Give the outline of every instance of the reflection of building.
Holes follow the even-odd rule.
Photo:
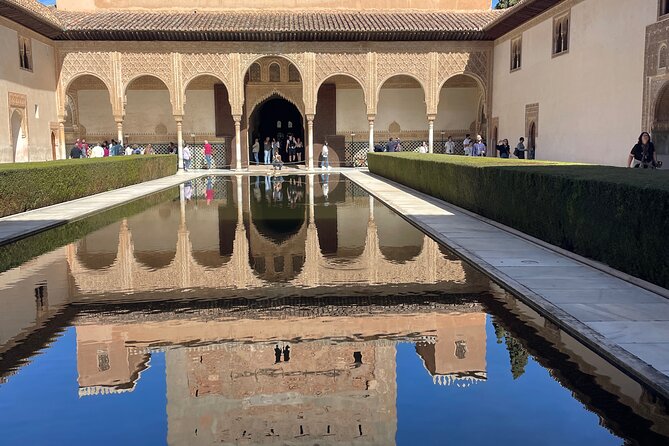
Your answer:
[[[366,310],[350,316],[226,318],[223,311],[209,322],[187,312],[166,313],[154,322],[149,314],[86,315],[77,322],[77,342],[80,395],[116,392],[134,388],[151,351],[162,350],[166,352],[168,400],[168,443],[173,444],[231,444],[243,440],[256,444],[314,444],[331,444],[356,441],[361,444],[394,444],[396,409],[395,343],[400,340],[409,341],[430,340],[434,353],[425,361],[426,373],[447,375],[485,376],[486,316],[476,303],[417,307],[418,312],[399,313],[392,307],[383,314],[371,315]],[[275,364],[274,345],[291,347],[290,361]],[[467,345],[464,352],[454,346],[462,342]],[[337,313],[348,312],[345,306]]]
[[[234,178],[228,185],[220,206],[192,206],[185,201],[167,203],[89,236],[77,245],[70,245],[68,260],[78,291],[83,295],[93,295],[104,289],[106,293],[145,293],[147,297],[166,298],[155,291],[191,288],[220,297],[222,289],[242,294],[269,284],[277,285],[273,291],[279,294],[318,288],[344,285],[351,287],[373,286],[381,288],[419,285],[443,292],[445,282],[450,293],[479,292],[488,289],[488,279],[443,249],[433,240],[415,229],[404,220],[384,206],[374,205],[374,200],[351,191],[350,182],[331,178],[330,203],[324,203],[322,196],[317,196],[318,184],[311,175],[307,181],[308,193],[295,207],[276,207],[274,201],[257,201],[255,181],[246,177]],[[95,245],[97,250],[89,254],[89,245]],[[149,230],[157,220],[160,227]],[[99,264],[101,258],[108,259],[105,264]]]

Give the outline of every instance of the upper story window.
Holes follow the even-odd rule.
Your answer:
[[[272,63],[269,67],[269,81],[272,82],[280,82],[281,80],[281,69],[279,64],[277,63]]]
[[[669,0],[659,0],[658,12],[658,16],[663,16],[669,14]]]
[[[249,81],[254,82],[260,82],[261,78],[261,68],[259,64],[257,63],[253,63],[250,68],[249,71]]]
[[[566,53],[569,51],[570,41],[570,14],[568,13],[554,19],[553,28],[553,55],[558,55]]]
[[[33,70],[32,52],[31,45],[31,38],[19,36],[18,41],[19,48],[20,68],[31,71]]]
[[[668,55],[667,46],[663,44],[662,46],[661,44],[658,54],[658,69],[665,69],[667,68],[668,60]]]
[[[300,74],[296,67],[292,64],[291,65],[290,63],[288,72],[289,74],[289,82],[300,82],[301,79]]]
[[[519,37],[511,40],[511,53],[510,70],[513,71],[517,70],[521,68],[522,54],[522,39],[523,38]]]

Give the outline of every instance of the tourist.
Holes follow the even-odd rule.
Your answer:
[[[103,157],[109,157],[110,155],[110,145],[106,144],[103,147]]]
[[[471,156],[472,154],[472,141],[470,137],[470,134],[466,134],[463,144],[465,156]]]
[[[428,150],[425,141],[424,143],[424,140],[418,148],[418,152],[423,154],[427,153]]]
[[[275,156],[279,153],[280,145],[276,138],[272,138],[271,148],[272,150],[272,160],[274,160]]]
[[[125,156],[129,156],[133,154],[133,148],[129,145],[127,145],[124,152]]]
[[[182,152],[184,171],[188,171],[190,167],[192,155],[191,153],[191,149],[189,145],[185,145],[183,148]]]
[[[260,145],[259,140],[260,139],[256,138],[254,143],[252,147],[252,151],[253,155],[256,165],[260,164],[259,163],[259,155]]]
[[[510,156],[510,147],[507,139],[504,139],[499,141],[497,147],[496,145],[496,149],[499,153],[500,158],[508,159]]]
[[[275,357],[275,363],[277,364],[281,362],[282,352],[282,351],[277,344],[274,349]]]
[[[296,144],[297,162],[301,164],[303,155],[304,145],[300,138],[298,138],[300,137],[296,138]]]
[[[210,144],[208,140],[204,140],[204,154],[206,163],[206,167],[207,169],[211,169],[212,162],[213,148],[211,144]]]
[[[135,145],[132,154],[135,155],[142,155],[144,151],[143,147]]]
[[[392,137],[390,137],[386,146],[386,152],[395,152],[396,144],[396,143]]]
[[[168,146],[168,153],[170,154],[174,154],[178,152],[178,148],[175,146],[173,142],[170,142]]]
[[[146,155],[150,155],[154,153],[154,148],[153,150],[152,144],[148,144],[145,149],[144,154]]]
[[[399,152],[403,151],[403,147],[402,147],[400,138],[397,138],[394,150],[395,152]]]
[[[287,145],[288,159],[289,163],[293,163],[297,161],[296,152],[296,144],[294,136],[288,136]]]
[[[271,143],[269,137],[266,137],[263,144],[264,154],[264,164],[269,165],[271,161],[271,150],[272,152]]]
[[[84,157],[90,157],[91,153],[90,152],[90,148],[85,139],[82,139],[81,146],[82,151],[84,155]]]
[[[274,170],[282,170],[282,168],[283,164],[281,156],[278,150],[275,153],[272,165],[273,165]]]
[[[481,156],[485,157],[486,155],[486,151],[487,149],[485,144],[482,139],[481,135],[477,135],[476,141],[477,142],[473,144],[472,149],[472,156]]]
[[[322,161],[321,162],[321,169],[325,170],[326,169],[330,170],[329,157],[329,149],[327,141],[325,141],[321,152]]]
[[[104,150],[100,143],[96,143],[96,145],[91,149],[91,153],[90,157],[93,158],[100,158],[104,157]]]
[[[524,143],[525,140],[524,137],[520,137],[519,142],[515,149],[514,150],[514,155],[519,159],[525,159],[525,155],[526,149]]]
[[[638,139],[638,141],[631,150],[627,163],[628,167],[637,168],[660,167],[662,163],[658,163],[655,148],[648,132],[642,132]]]
[[[284,362],[289,362],[290,360],[290,347],[287,345],[286,345],[283,350],[283,356]]]
[[[120,141],[117,142],[116,141],[112,148],[112,156],[117,156],[122,155],[122,148],[123,150],[122,142]]]
[[[447,154],[454,154],[455,152],[455,144],[453,141],[451,135],[450,137],[449,135],[447,140],[444,144],[445,152]]]
[[[70,152],[70,158],[74,159],[78,159],[83,158],[82,150],[81,150],[79,142],[77,141],[72,148]]]

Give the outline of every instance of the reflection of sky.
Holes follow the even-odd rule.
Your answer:
[[[508,353],[504,344],[497,344],[494,331],[488,317],[487,328],[487,381],[465,388],[435,385],[412,344],[406,343],[397,345],[397,444],[402,445],[490,445],[598,445],[621,444],[604,428],[599,426],[597,416],[587,411],[539,365],[530,357],[525,373],[515,381],[511,376]],[[42,354],[34,357],[31,364],[23,368],[4,385],[0,386],[0,432],[2,445],[28,444],[32,445],[75,444],[113,445],[118,444],[164,444],[167,437],[165,353],[152,353],[149,370],[144,370],[134,392],[78,398],[76,336],[75,329],[70,327]]]
[[[0,444],[8,446],[13,445],[108,445],[165,444],[167,436],[165,361],[164,353],[152,353],[149,369],[143,371],[135,391],[122,394],[86,397],[78,397],[76,333],[74,327],[69,327],[44,353],[33,357],[31,364],[21,369],[17,375],[9,377],[9,383],[0,386]]]
[[[524,374],[514,381],[510,369],[509,356],[503,344],[497,344],[494,330],[489,317],[486,325],[487,339],[487,381],[464,388],[434,385],[430,376],[425,370],[413,344],[400,344],[397,348],[397,384],[398,388],[397,405],[398,418],[397,441],[398,445],[520,445],[621,445],[621,440],[613,436],[604,428],[599,426],[598,416],[589,412],[550,376],[547,370],[543,368],[530,356]]]

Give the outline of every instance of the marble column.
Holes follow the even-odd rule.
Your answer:
[[[310,114],[306,116],[307,120],[308,142],[308,148],[307,146],[308,154],[308,161],[307,170],[314,170],[314,145],[313,147],[314,141],[313,135],[314,127],[313,122],[315,116]]]
[[[117,133],[117,142],[122,143],[124,138],[123,133],[123,118],[121,117],[116,116],[115,118]]]
[[[375,115],[368,115],[369,131],[369,146],[368,151],[373,153],[374,149],[374,129]]]
[[[178,168],[182,170],[184,168],[183,157],[183,146],[184,148],[182,116],[175,116],[176,123],[177,127],[177,136],[178,158]]]
[[[236,160],[235,165],[235,170],[242,170],[241,140],[241,115],[233,115],[234,124],[235,128],[235,156]]]
[[[65,138],[65,120],[60,118],[59,123],[59,139],[60,155],[61,159],[66,159],[68,158],[68,154],[67,149]]]
[[[434,123],[436,116],[434,115],[428,115],[428,151],[429,153],[433,153],[434,141]]]

